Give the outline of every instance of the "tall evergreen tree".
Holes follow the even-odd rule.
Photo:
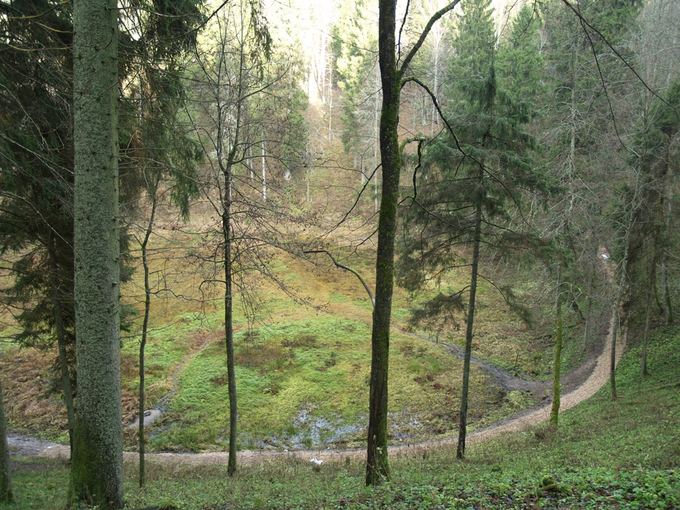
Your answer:
[[[404,220],[406,233],[400,270],[405,285],[413,291],[424,287],[428,274],[443,275],[452,267],[470,267],[470,284],[463,289],[441,289],[441,293],[422,308],[421,316],[451,312],[464,306],[463,295],[467,292],[465,347],[457,456],[463,458],[465,451],[467,424],[470,364],[480,263],[483,256],[483,246],[503,246],[506,251],[522,249],[532,241],[518,207],[526,197],[526,192],[535,193],[548,189],[546,182],[532,164],[530,153],[534,144],[533,139],[526,131],[526,125],[532,116],[532,97],[536,92],[540,60],[538,56],[537,24],[533,22],[530,11],[523,11],[516,21],[506,47],[498,47],[490,0],[467,0],[462,4],[463,10],[454,44],[454,55],[449,64],[445,92],[447,101],[446,118],[451,130],[427,143],[412,200]],[[506,291],[506,297],[511,302],[511,294]]]
[[[22,2],[0,3],[0,28],[5,38],[0,43],[0,110],[0,160],[4,167],[0,175],[0,254],[12,253],[14,280],[7,294],[13,307],[21,311],[16,315],[22,331],[14,337],[20,345],[50,349],[57,344],[56,386],[63,391],[69,432],[74,428],[73,398],[76,385],[74,312],[73,209],[73,116],[72,101],[73,62],[71,49],[73,36],[71,3],[56,4],[42,0],[27,0]],[[139,192],[144,186],[144,173],[152,168],[182,168],[175,175],[174,197],[181,206],[191,185],[192,165],[196,164],[195,152],[183,132],[177,129],[175,116],[182,103],[182,90],[177,57],[195,42],[195,27],[200,23],[199,0],[183,0],[179,2],[154,4],[153,9],[143,3],[127,11],[119,50],[122,73],[120,77],[120,146],[124,147],[120,159],[121,200],[126,204],[127,221],[121,227],[121,253],[127,253],[126,225],[134,214]],[[130,277],[129,256],[121,257],[121,282]]]
[[[120,380],[119,297],[120,291],[118,181],[118,92],[118,30],[117,5],[114,0],[98,0],[90,2],[76,2],[74,6],[74,199],[74,242],[76,323],[77,339],[78,401],[71,473],[70,499],[108,509],[123,508],[121,391]]]
[[[68,429],[71,436],[74,424],[73,391],[75,383],[73,276],[73,216],[72,212],[73,158],[71,109],[72,85],[72,58],[69,49],[72,43],[71,10],[68,4],[60,4],[49,7],[42,1],[0,3],[0,28],[5,38],[0,44],[3,57],[0,62],[0,159],[3,169],[0,173],[0,254],[13,254],[14,281],[6,296],[13,307],[19,311],[16,317],[22,329],[15,339],[19,344],[48,349],[57,344],[56,378],[55,386],[62,390],[67,410]]]

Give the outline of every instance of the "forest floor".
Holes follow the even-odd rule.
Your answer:
[[[567,410],[591,397],[608,382],[610,371],[613,317],[600,354],[595,359],[587,361],[584,368],[590,368],[590,372],[586,379],[561,397],[560,411]],[[306,460],[315,459],[327,462],[351,459],[360,459],[364,454],[363,448],[339,449],[330,447],[322,449],[264,450],[243,450],[238,453],[238,459],[240,464],[252,464],[266,462],[279,458],[293,458]],[[549,420],[551,404],[549,400],[542,404],[519,413],[511,417],[472,432],[469,437],[470,444],[490,439],[506,433],[519,431]],[[32,438],[14,434],[9,437],[10,445],[18,455],[30,455],[39,457],[69,459],[69,446],[39,440],[33,443]],[[227,464],[227,452],[181,453],[166,453],[148,453],[146,457],[150,462],[163,463],[168,465],[187,464],[192,465]],[[456,444],[457,438],[452,435],[445,435],[438,438],[397,445],[390,448],[391,455],[412,455],[442,447]],[[518,390],[532,390],[538,392],[547,389],[547,383],[528,381],[512,376],[501,369],[496,369],[494,373],[503,380],[506,389],[514,387]],[[617,363],[625,346],[625,335],[619,335],[616,347]],[[133,463],[137,457],[136,452],[125,452],[125,460]],[[489,370],[494,370],[493,366],[476,358],[476,364],[481,364]],[[586,371],[582,369],[564,380],[573,380],[575,376]],[[204,342],[194,356],[201,352],[208,343]],[[459,356],[460,352],[454,349],[453,353]]]
[[[650,344],[650,377],[639,377],[639,346],[631,339],[617,370],[618,399],[611,402],[609,384],[595,390],[607,377],[599,376],[582,390],[594,396],[562,413],[557,432],[542,424],[516,431],[513,427],[489,434],[484,441],[471,441],[465,462],[454,462],[455,449],[452,443],[411,455],[392,456],[392,481],[374,489],[363,488],[363,457],[348,458],[342,462],[325,462],[317,472],[306,458],[280,456],[254,465],[244,464],[235,478],[226,477],[226,466],[151,462],[148,466],[148,482],[144,489],[136,488],[134,463],[126,462],[126,497],[129,510],[145,508],[189,510],[266,509],[386,509],[395,510],[459,508],[464,509],[669,509],[680,508],[680,395],[677,368],[680,364],[680,327],[656,330]],[[6,509],[47,510],[62,508],[68,479],[68,468],[62,460],[31,457],[14,458],[13,467],[18,502]]]
[[[337,269],[323,255],[307,261],[280,253],[268,257],[267,266],[279,283],[260,276],[246,283],[254,290],[255,317],[248,319],[243,310],[248,304],[240,292],[236,298],[235,336],[240,423],[239,448],[245,450],[323,449],[361,447],[365,437],[371,306],[362,287],[351,274]],[[191,262],[192,253],[206,241],[200,234],[180,232],[171,224],[159,229],[151,258],[156,292],[152,306],[151,327],[147,349],[146,391],[151,415],[148,437],[148,451],[197,452],[222,451],[227,445],[228,421],[224,345],[221,321],[223,310],[218,288],[200,287],[210,276],[210,268],[197,269]],[[539,323],[530,328],[513,315],[493,286],[481,283],[471,380],[470,425],[477,430],[539,402],[546,396],[552,356],[550,315],[538,310]],[[391,354],[390,440],[406,444],[454,433],[460,392],[462,330],[455,329],[435,342],[428,334],[409,328],[408,317],[424,296],[416,297],[397,287],[394,302],[394,327]],[[54,351],[3,346],[0,368],[10,426],[15,432],[66,443],[64,404],[53,386]],[[138,311],[124,334],[122,352],[123,406],[127,449],[135,448],[135,419],[137,411],[140,273],[123,287],[125,302]],[[368,249],[355,253],[339,245],[331,248],[337,257],[365,275],[370,286],[374,253]],[[566,371],[577,366],[586,350],[576,329],[565,359]],[[468,275],[462,270],[449,274],[444,284],[453,289],[464,286]],[[526,286],[517,290],[527,301],[533,290]],[[601,347],[594,327],[590,347]]]

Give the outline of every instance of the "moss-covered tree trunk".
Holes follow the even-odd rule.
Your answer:
[[[8,503],[13,501],[13,497],[9,458],[9,450],[7,440],[7,434],[6,419],[4,409],[4,394],[0,385],[0,503]]]
[[[661,268],[661,282],[663,287],[664,301],[664,310],[665,324],[668,325],[673,324],[673,307],[668,272],[668,261],[667,256],[665,253],[662,257]]]
[[[583,348],[584,352],[587,352],[589,348],[589,341],[591,325],[591,318],[593,311],[594,297],[593,299],[594,288],[595,272],[592,268],[589,272],[587,288],[586,292],[587,298],[586,312],[583,333]]]
[[[119,316],[119,249],[117,109],[118,86],[118,61],[117,4],[115,0],[75,0],[73,7],[74,31],[74,135],[75,165],[74,246],[75,264],[76,344],[78,384],[74,449],[71,468],[70,503],[82,502],[107,510],[122,508],[123,502]]]
[[[561,282],[561,267],[558,266],[556,296],[556,325],[553,370],[552,399],[550,418],[550,426],[556,429],[558,426],[561,397],[561,368],[563,340],[563,320],[562,305]]]
[[[467,420],[469,397],[469,383],[472,343],[473,339],[477,284],[480,254],[483,195],[483,170],[480,166],[479,175],[479,186],[478,195],[475,200],[475,212],[473,242],[473,251],[471,269],[470,289],[467,315],[463,365],[463,376],[459,420],[459,431],[456,455],[457,459],[463,459],[465,455],[467,432]]]
[[[663,287],[663,310],[666,325],[673,324],[673,308],[672,299],[669,282],[669,274],[668,265],[670,242],[674,226],[672,220],[673,212],[672,208],[673,202],[674,176],[674,172],[671,170],[667,172],[665,190],[663,197],[665,208],[663,215],[664,217],[662,230],[663,239],[660,257],[661,283]],[[671,169],[671,143],[666,145],[666,165]]]
[[[376,288],[372,324],[371,348],[372,352],[369,398],[369,421],[367,445],[366,485],[378,484],[389,477],[387,442],[389,344],[394,272],[394,256],[401,163],[398,133],[401,89],[405,73],[409,70],[409,64],[421,47],[432,27],[442,16],[453,9],[461,0],[454,0],[438,11],[431,17],[420,36],[398,66],[396,31],[396,12],[397,0],[380,0],[378,27],[379,62],[382,90],[382,105],[379,130],[379,141],[381,160],[382,188],[378,224],[378,244],[376,258]]]
[[[389,470],[387,445],[388,380],[390,326],[394,275],[394,254],[400,170],[400,159],[398,139],[400,80],[396,65],[395,42],[396,0],[380,0],[379,25],[379,59],[383,96],[379,135],[382,170],[382,189],[378,228],[378,243],[376,261],[376,281],[375,304],[372,320],[372,350],[369,403],[369,420],[367,448],[366,484],[371,485],[376,484],[389,477]]]
[[[620,309],[626,283],[626,274],[625,270],[628,257],[628,249],[626,244],[624,255],[621,265],[621,273],[614,302],[614,310],[613,310],[610,353],[610,374],[609,378],[610,384],[610,399],[614,401],[618,398],[616,382],[616,369],[617,347],[618,335],[621,334],[620,327],[621,318]]]
[[[617,336],[619,332],[619,318],[618,303],[615,303],[615,307],[612,328],[610,354],[610,399],[613,401],[617,399],[616,378],[616,350]]]

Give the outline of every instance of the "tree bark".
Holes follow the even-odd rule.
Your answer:
[[[626,246],[622,263],[621,264],[621,273],[614,304],[612,331],[612,339],[610,351],[610,388],[611,392],[610,396],[612,401],[617,400],[616,373],[616,362],[617,350],[616,352],[617,337],[620,332],[620,305],[623,295],[626,282],[626,266],[628,259],[628,233],[626,236]],[[632,223],[631,219],[628,232]]]
[[[117,128],[118,56],[117,3],[113,0],[75,0],[73,9],[74,29],[74,119],[75,179],[74,236],[78,395],[69,499],[71,504],[85,503],[106,510],[123,508],[121,388],[120,383],[119,287],[118,149]]]
[[[640,364],[641,376],[646,378],[649,374],[648,367],[648,348],[650,328],[651,304],[650,305],[651,297],[651,287],[648,287],[647,297],[647,301],[645,305],[645,322],[643,332],[641,355]],[[652,285],[651,281],[655,281],[655,276],[654,279],[650,281],[650,286]]]
[[[237,435],[237,420],[238,416],[235,371],[233,332],[233,304],[232,281],[233,277],[232,258],[231,213],[231,167],[228,163],[225,175],[225,188],[224,209],[222,221],[224,248],[224,274],[225,282],[224,305],[225,342],[226,346],[229,404],[229,440],[228,475],[232,476],[236,473]]]
[[[666,260],[664,259],[661,266],[662,278],[662,282],[664,289],[664,307],[665,321],[666,325],[673,324],[674,319],[673,316],[673,310],[672,299],[670,289],[668,273],[668,265]]]
[[[13,500],[13,496],[9,458],[9,450],[7,440],[7,432],[6,419],[4,409],[4,394],[0,385],[0,502],[5,503],[11,503]]]
[[[587,292],[587,302],[584,326],[583,337],[583,348],[584,352],[587,352],[589,347],[589,342],[591,318],[593,306],[593,298],[594,286],[595,272],[591,266],[591,270],[589,274]]]
[[[380,106],[379,101],[379,94],[375,94],[374,121],[374,130],[373,153],[373,168],[375,173],[373,183],[373,190],[374,212],[377,213],[379,209],[379,178],[380,172],[378,172],[378,158],[380,135],[380,128],[378,110]]]
[[[673,324],[673,312],[672,299],[670,290],[668,270],[668,246],[664,246],[661,255],[661,277],[664,295],[664,312],[666,325]],[[665,193],[666,208],[664,216],[664,226],[666,238],[669,239],[672,231],[672,210],[673,188],[672,184],[673,172],[669,171],[667,175],[668,182],[666,186],[666,195]],[[670,168],[670,146],[667,147],[666,156]]]
[[[266,156],[266,142],[263,137],[261,148],[261,171],[262,189],[261,193],[263,202],[267,202],[267,179]]]
[[[618,300],[614,305],[615,307],[612,328],[612,340],[610,352],[610,386],[611,392],[610,396],[612,401],[617,400],[616,377],[616,350],[617,336],[619,328],[619,305]]]
[[[476,199],[476,204],[473,247],[473,254],[471,268],[470,293],[469,297],[468,310],[466,325],[466,333],[463,366],[463,375],[460,410],[459,421],[459,432],[456,455],[457,459],[463,459],[465,454],[467,430],[467,420],[469,395],[469,381],[471,357],[473,335],[477,285],[481,238],[482,211],[483,191],[483,169],[480,168],[478,197]]]
[[[398,69],[396,54],[396,0],[380,0],[378,27],[379,57],[382,91],[382,105],[379,135],[381,159],[382,189],[378,223],[378,243],[376,259],[376,282],[375,303],[372,319],[371,347],[372,351],[369,399],[369,422],[367,444],[366,485],[377,484],[389,478],[389,468],[387,446],[387,435],[389,343],[394,271],[394,252],[401,163],[398,139],[400,97],[403,75],[434,24],[447,12],[453,9],[460,0],[455,0],[439,11],[432,17]]]
[[[398,138],[400,78],[396,65],[395,40],[396,16],[396,0],[379,0],[379,58],[383,96],[379,135],[382,170],[382,201],[379,211],[375,303],[372,320],[372,351],[370,384],[366,479],[366,485],[378,484],[389,477],[389,468],[387,446],[387,435],[389,344],[394,272],[394,253],[398,196],[399,192],[400,160]]]

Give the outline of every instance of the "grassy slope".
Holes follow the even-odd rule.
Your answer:
[[[680,363],[680,328],[657,332],[654,336],[650,359],[652,376],[640,381],[637,348],[625,355],[618,371],[620,398],[615,403],[609,400],[607,386],[590,400],[563,414],[559,432],[551,433],[542,426],[469,448],[467,461],[460,464],[453,461],[453,451],[443,450],[423,458],[396,459],[393,463],[393,481],[375,490],[363,489],[363,465],[352,463],[326,465],[317,473],[306,462],[280,462],[242,469],[237,478],[230,480],[221,468],[192,468],[152,466],[151,479],[146,489],[139,491],[131,478],[127,490],[129,508],[141,508],[149,505],[190,510],[204,510],[276,508],[284,509],[351,508],[361,509],[468,508],[628,508],[671,509],[680,507],[680,392],[678,386],[678,367]],[[22,460],[18,463],[15,482],[19,503],[7,508],[44,509],[60,508],[68,472],[64,466]]]
[[[321,445],[332,435],[327,431],[308,430],[320,419],[347,432],[333,441],[351,445],[364,436],[361,429],[365,420],[366,384],[369,360],[370,304],[359,282],[349,274],[333,267],[324,255],[313,256],[318,266],[279,253],[269,260],[269,269],[311,306],[303,306],[262,278],[247,281],[248,286],[257,288],[261,298],[251,336],[245,334],[249,327],[237,294],[235,319],[241,425],[240,447]],[[151,328],[147,349],[147,405],[161,405],[169,412],[150,431],[150,449],[202,450],[223,448],[227,428],[225,362],[221,336],[222,306],[219,287],[201,285],[210,276],[210,267],[201,268],[196,251],[211,252],[211,237],[197,233],[210,224],[210,217],[198,207],[191,226],[179,228],[171,222],[159,227],[151,243],[152,282],[159,291],[152,304]],[[395,436],[414,438],[451,431],[458,403],[461,364],[424,341],[401,334],[413,307],[426,296],[413,297],[397,286],[394,298],[395,329],[390,392]],[[543,321],[537,329],[527,329],[508,309],[500,295],[484,280],[480,285],[474,353],[514,372],[545,378],[551,373],[552,349],[550,314],[536,313]],[[0,373],[5,389],[9,421],[13,428],[66,441],[64,408],[59,394],[52,391],[54,352],[8,347],[0,359]],[[476,427],[507,414],[531,399],[521,395],[505,396],[488,385],[485,376],[475,369],[472,382],[476,398],[471,407],[471,424]],[[134,419],[136,408],[139,315],[123,338],[123,409],[125,421]],[[369,243],[354,255],[348,248],[331,247],[337,257],[362,273],[372,287],[374,256]],[[140,310],[143,292],[139,267],[123,290],[123,300]],[[447,274],[444,282],[451,290],[465,287],[469,276],[464,269]],[[448,334],[445,341],[463,344],[464,327]],[[343,228],[336,242],[355,246],[357,240],[349,241]],[[524,295],[540,294],[531,284],[517,290]],[[344,211],[346,204],[338,195],[331,209]],[[134,431],[126,431],[128,447],[134,447]],[[0,320],[0,335],[12,333],[5,328]],[[330,176],[320,173],[318,178],[332,183]]]
[[[370,304],[361,285],[352,275],[334,268],[323,255],[317,257],[318,266],[280,254],[270,260],[270,268],[302,300],[314,306],[303,305],[264,280],[247,283],[259,288],[261,301],[257,303],[257,318],[250,332],[237,295],[235,320],[240,404],[240,444],[241,448],[314,446],[327,442],[354,445],[363,441],[370,356]],[[168,229],[153,245],[152,266],[154,282],[162,282],[186,300],[164,292],[154,298],[147,351],[147,402],[152,406],[161,403],[168,413],[149,431],[150,449],[189,450],[223,449],[228,428],[225,359],[221,329],[222,307],[218,288],[206,288],[208,301],[197,302],[198,288],[205,277],[187,254],[202,244],[200,238]],[[393,436],[408,440],[451,431],[455,426],[460,388],[461,362],[429,342],[399,332],[412,306],[410,295],[398,288],[395,297],[396,326],[391,361],[391,403]],[[0,366],[11,427],[66,441],[64,407],[58,393],[49,393],[54,352],[9,348],[0,359]],[[512,316],[492,288],[482,288],[477,346],[488,348],[509,365],[517,360],[516,351],[543,352],[541,346],[525,349],[531,336]],[[472,378],[471,424],[476,427],[515,410],[527,399],[507,398],[493,386],[482,372],[474,368]],[[138,340],[136,320],[124,339],[122,353],[124,417],[130,421],[136,414]],[[338,249],[339,256],[371,279],[373,254],[369,251],[350,257]],[[138,306],[142,293],[138,271],[124,289],[124,300]],[[129,448],[134,447],[134,429],[125,431]],[[454,275],[451,285],[461,285],[466,275]],[[531,356],[519,359],[526,367],[534,365]],[[342,434],[335,436],[331,429],[340,427]]]

